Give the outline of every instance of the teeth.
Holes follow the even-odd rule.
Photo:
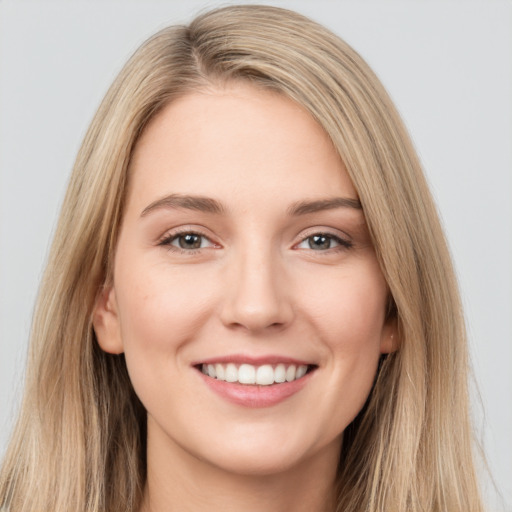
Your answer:
[[[228,382],[237,382],[238,380],[238,370],[236,366],[231,363],[227,365],[225,375],[225,380]]]
[[[274,370],[271,365],[264,365],[258,367],[256,373],[256,383],[259,385],[270,385],[274,383],[275,379],[274,374]]]
[[[274,379],[276,383],[282,383],[286,381],[286,367],[282,364],[278,364],[275,369],[274,372]]]
[[[296,369],[295,365],[292,365],[288,367],[286,371],[286,380],[289,382],[295,380],[296,374]]]
[[[254,366],[247,364],[242,364],[238,370],[238,381],[243,384],[254,384],[256,381],[256,370]]]
[[[219,363],[215,364],[203,364],[201,368],[202,373],[216,379],[228,382],[238,382],[242,384],[247,384],[267,386],[276,383],[292,382],[303,377],[307,373],[308,365],[291,365],[279,364],[274,367],[269,364],[259,366],[255,366],[248,364],[241,364],[238,368],[234,363],[224,364]]]
[[[225,380],[225,372],[224,367],[220,364],[216,364],[215,367],[216,378],[217,378],[220,380]]]
[[[302,365],[298,367],[296,373],[295,378],[298,379],[302,377],[306,374],[307,370],[307,367],[303,365]]]

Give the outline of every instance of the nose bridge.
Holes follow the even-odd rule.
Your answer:
[[[251,331],[259,331],[271,327],[282,327],[289,323],[293,314],[292,307],[289,300],[285,274],[280,257],[267,242],[263,247],[257,243],[251,243],[236,251],[231,262],[229,273],[230,277],[226,284],[228,288],[223,313],[223,320],[225,324],[242,326]]]

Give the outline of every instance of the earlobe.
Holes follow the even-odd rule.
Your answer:
[[[382,333],[381,343],[380,350],[382,354],[392,353],[398,350],[399,344],[398,336],[397,331],[397,323],[396,318],[387,320]]]
[[[92,319],[94,329],[98,343],[104,352],[114,354],[121,354],[124,350],[121,333],[114,286],[103,288],[96,298]]]

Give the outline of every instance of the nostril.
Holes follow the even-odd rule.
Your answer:
[[[254,333],[267,332],[279,332],[287,327],[287,322],[273,322],[269,323],[266,319],[259,317],[252,317],[250,318],[245,318],[244,321],[230,322],[225,325],[230,329],[235,330],[246,331]]]

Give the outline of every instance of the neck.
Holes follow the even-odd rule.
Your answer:
[[[291,510],[295,512],[323,512],[335,510],[334,490],[340,443],[326,447],[310,458],[293,467],[266,474],[240,474],[224,470],[187,452],[168,439],[164,449],[154,436],[149,435],[147,456],[148,468],[146,485],[141,512],[171,512],[184,510],[185,504],[187,512],[218,510],[226,512],[237,512],[241,510],[245,512],[287,512]]]

